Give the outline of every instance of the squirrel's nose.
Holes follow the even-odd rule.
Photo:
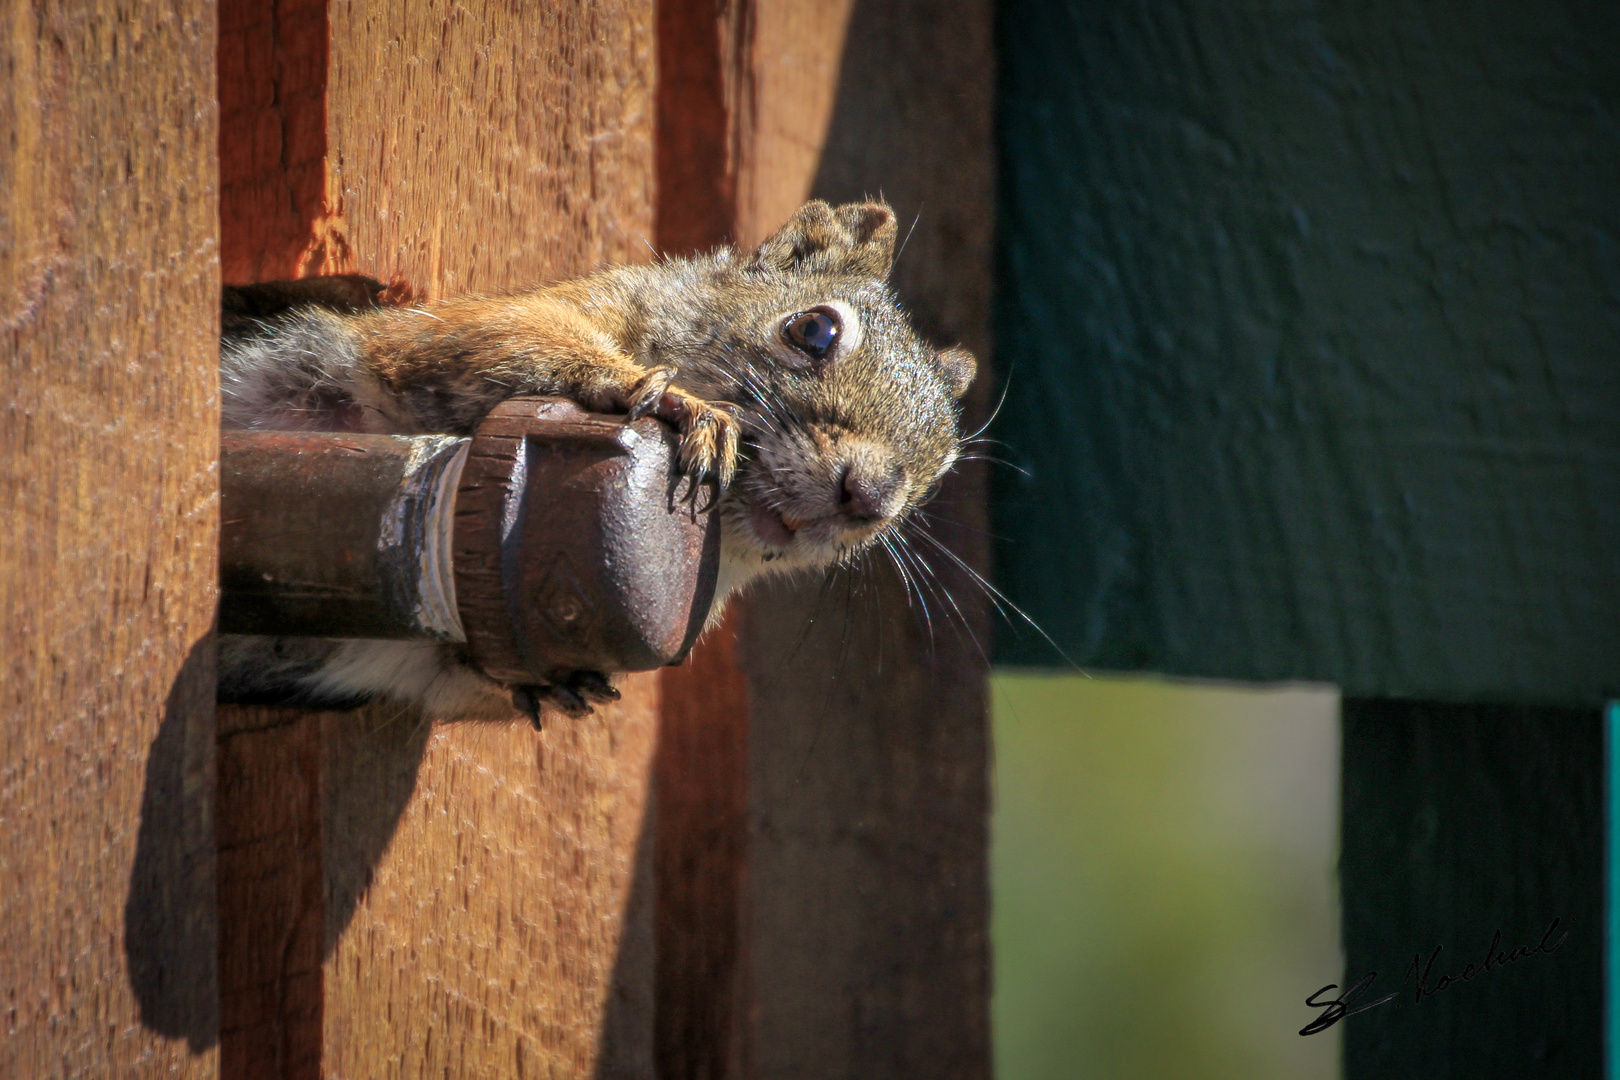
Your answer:
[[[847,517],[864,522],[880,520],[894,514],[901,483],[900,477],[890,470],[871,470],[853,463],[845,465],[840,479],[839,494],[839,512]]]

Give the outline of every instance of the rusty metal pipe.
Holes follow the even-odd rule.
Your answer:
[[[675,434],[657,420],[590,415],[562,399],[516,399],[494,410],[472,438],[232,431],[222,433],[221,630],[228,633],[326,637],[417,638],[466,643],[476,663],[503,682],[545,682],[571,670],[635,671],[679,661],[701,630],[713,597],[719,557],[719,523],[712,511],[692,512],[674,470]],[[713,504],[712,489],[698,503]]]
[[[455,490],[472,439],[441,436],[409,437],[329,433],[229,431],[222,433],[221,630],[229,633],[465,641],[454,597],[450,545]]]

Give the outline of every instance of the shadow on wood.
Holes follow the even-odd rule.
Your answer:
[[[382,703],[345,714],[224,706],[220,711],[218,836],[220,874],[221,1076],[314,1077],[369,1061],[410,1061],[563,1062],[605,1077],[650,1076],[652,994],[651,841],[636,782],[650,758],[653,702],[648,677],[631,677],[619,707],[583,720],[556,720],[540,735],[521,722],[432,723]],[[470,1007],[487,1017],[480,1025],[457,1022]]]
[[[593,1077],[597,1080],[665,1080],[664,1075],[655,1068],[654,1022],[657,1009],[657,992],[654,975],[661,937],[656,927],[655,831],[657,827],[657,811],[645,813],[632,858],[629,887],[624,904],[620,933],[604,1002]]]
[[[926,569],[907,567],[925,596],[917,598],[878,551],[861,566],[811,582],[775,581],[753,592],[740,647],[750,679],[748,889],[749,1076],[984,1077],[990,1073],[987,823],[989,795],[986,673],[989,627],[982,594],[943,548],[982,572],[988,562],[982,464],[969,462],[952,471],[937,499],[903,530]],[[763,139],[747,189],[756,229],[770,229],[808,195],[840,202],[881,194],[911,231],[891,280],[920,331],[941,345],[966,344],[988,369],[991,238],[995,216],[990,123],[993,64],[989,4],[861,1],[761,8],[754,55],[760,68],[754,120]],[[983,377],[966,402],[970,432],[987,407]],[[848,33],[832,56],[814,54],[847,19]],[[824,137],[817,155],[799,148]]]
[[[185,1038],[194,1052],[218,1042],[219,1013],[215,961],[217,927],[213,915],[215,883],[214,835],[210,826],[213,761],[206,729],[214,694],[215,648],[212,636],[194,644],[172,684],[161,724],[148,750],[138,832],[124,915],[124,943],[128,978],[146,1027],[170,1038]]]
[[[222,1076],[319,1077],[323,1034],[323,965],[354,915],[414,789],[430,728],[426,721],[377,706],[354,713],[323,713],[293,709],[220,706],[218,806]]]

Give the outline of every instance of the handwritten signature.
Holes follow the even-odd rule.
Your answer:
[[[1536,946],[1520,946],[1505,954],[1499,951],[1503,931],[1496,929],[1482,964],[1468,963],[1458,974],[1442,974],[1431,985],[1429,980],[1443,947],[1438,945],[1425,963],[1420,953],[1415,955],[1403,978],[1403,984],[1410,979],[1414,988],[1414,1003],[1419,1003],[1459,982],[1465,982],[1493,970],[1540,953],[1551,954],[1564,944],[1568,937],[1568,930],[1549,944],[1562,919],[1554,918]],[[1373,970],[1337,997],[1329,1000],[1318,1000],[1323,995],[1338,988],[1338,984],[1329,984],[1307,997],[1305,1004],[1324,1011],[1298,1032],[1302,1037],[1319,1033],[1348,1017],[1386,1003],[1400,996],[1400,990],[1364,1004],[1356,1003],[1378,977]]]

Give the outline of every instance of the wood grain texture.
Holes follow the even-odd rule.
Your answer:
[[[794,0],[751,5],[745,65],[736,80],[747,87],[737,114],[739,150],[736,238],[741,245],[755,245],[776,230],[810,195],[828,138],[855,0]]]
[[[655,917],[656,963],[655,1062],[660,1080],[715,1080],[746,1075],[748,997],[745,930],[749,715],[747,678],[738,658],[735,627],[745,615],[745,605],[735,604],[725,623],[701,638],[683,665],[660,672],[661,714],[655,769]],[[751,40],[757,5],[747,0],[715,4],[710,0],[669,0],[658,5],[657,245],[665,254],[692,254],[732,241],[738,233],[738,184],[752,100]]]
[[[222,278],[230,284],[293,279],[335,264],[338,253],[328,252],[327,160],[326,99],[329,31],[326,0],[222,0],[218,5],[219,98],[221,133],[219,149]]]
[[[229,1080],[311,1080],[321,1075],[325,992],[326,890],[321,842],[322,714],[304,710],[219,706],[217,734],[220,784],[216,796],[221,1037],[219,1073]],[[224,0],[219,6],[218,81],[222,119],[219,136],[222,277],[232,283],[289,279],[320,270],[326,263],[326,89],[329,35],[326,0]]]
[[[326,887],[322,858],[322,714],[275,708],[221,707],[218,737],[217,827],[220,927],[220,1075],[232,1079],[316,1080],[320,1077],[324,989],[322,962],[326,937]]]
[[[520,723],[415,726],[378,710],[325,717],[325,858],[329,895],[323,1075],[337,1079],[437,1076],[651,1077],[650,908],[632,904],[633,877],[647,873],[640,846],[656,723],[656,682],[642,677],[628,684],[623,703],[580,721],[555,721],[541,734]],[[379,778],[391,775],[402,800],[375,799]],[[391,837],[378,825],[402,801]],[[639,964],[622,962],[621,948],[639,954]],[[367,850],[367,837],[384,841],[383,850]]]
[[[740,609],[704,637],[684,665],[661,672],[661,711],[655,768],[656,1058],[658,1080],[716,1080],[747,1075],[746,1039],[750,1002],[745,938],[748,822],[748,684],[737,655],[735,627],[745,616]]]
[[[657,44],[658,70],[656,100],[657,248],[666,254],[685,255],[705,251],[734,238],[737,222],[737,181],[751,87],[747,59],[756,4],[747,0],[665,0],[657,5]]]
[[[928,615],[883,562],[816,583],[774,583],[752,595],[741,649],[750,678],[748,896],[749,1076],[984,1077],[989,1075],[988,802],[986,683],[987,620],[975,586],[926,540],[911,541],[938,579],[926,584]],[[753,45],[759,151],[750,158],[745,235],[767,232],[806,194],[841,202],[880,192],[915,229],[897,263],[893,283],[922,330],[941,344],[965,343],[987,364],[991,239],[994,216],[990,122],[993,69],[987,2],[799,4],[760,18]],[[981,571],[986,567],[984,477],[971,465],[958,469],[919,526]],[[983,379],[969,402],[970,428],[984,408]],[[819,154],[797,144],[820,138]]]
[[[354,714],[275,711],[300,750],[260,741],[263,771],[301,760],[311,723],[319,725],[319,840],[290,843],[291,827],[272,829],[266,843],[283,847],[278,894],[284,939],[302,948],[300,885],[311,859],[319,860],[323,914],[318,1060],[323,1077],[520,1076],[652,1076],[652,845],[646,820],[659,684],[655,675],[626,677],[623,702],[583,721],[553,719],[543,734],[514,717],[514,724],[444,724],[401,715],[382,704]],[[652,231],[652,29],[651,3],[565,3],[522,13],[501,3],[330,5],[326,11],[323,190],[274,176],[253,181],[298,193],[298,208],[265,243],[301,252],[296,272],[359,271],[403,281],[425,296],[499,292],[587,271],[601,262],[648,259]],[[259,1007],[284,1012],[246,1031],[300,1033],[305,999],[291,992]],[[291,960],[268,980],[289,989],[302,976]],[[287,1075],[228,1052],[245,1075]],[[261,159],[271,173],[297,156]],[[221,917],[257,917],[239,906]]]
[[[328,105],[331,181],[327,202],[340,217],[350,267],[386,280],[398,275],[428,296],[516,289],[583,273],[602,263],[647,261],[653,232],[653,17],[649,0],[569,1],[522,11],[497,1],[415,3],[395,0],[374,6],[335,2],[332,7],[332,55]]]
[[[644,972],[613,963],[622,939],[649,936],[651,911],[629,906],[652,754],[656,678],[626,678],[624,702],[585,721],[554,721],[541,736],[522,727],[436,726],[422,749],[415,787],[350,919],[329,911],[325,1067],[333,1077],[448,1075],[647,1075],[651,1067],[650,947]],[[328,100],[329,205],[336,210],[351,269],[406,281],[428,296],[519,288],[590,270],[603,261],[645,261],[652,227],[652,4],[568,2],[520,13],[506,4],[333,4]],[[339,858],[329,843],[341,785],[327,779],[328,881],[364,863]],[[355,728],[350,747],[366,745]],[[604,1024],[616,1032],[603,1047]]]
[[[175,0],[156,4],[8,4],[0,58],[0,354],[6,398],[0,424],[0,816],[0,1074],[19,1077],[212,1076],[216,1066],[217,1017],[213,893],[212,625],[215,597],[218,300],[213,7]]]

